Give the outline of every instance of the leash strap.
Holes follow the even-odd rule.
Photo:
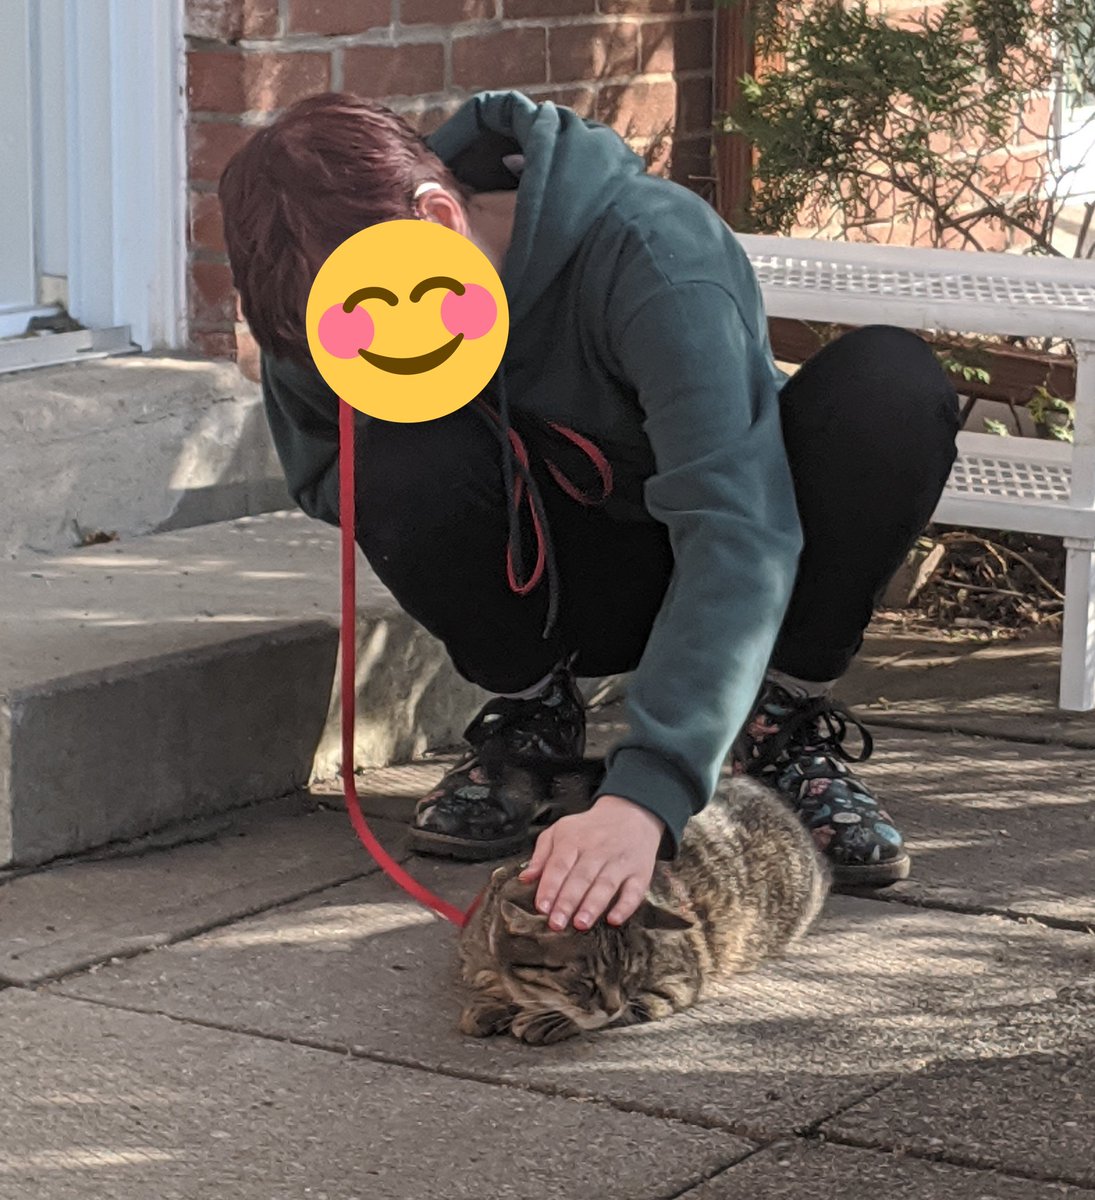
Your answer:
[[[354,408],[343,400],[339,400],[339,485],[341,548],[341,689],[342,777],[344,798],[351,823],[361,843],[388,877],[412,897],[461,929],[476,906],[475,902],[466,913],[435,894],[408,874],[387,852],[374,835],[362,813],[354,775],[354,740],[356,697],[356,573],[355,432]]]

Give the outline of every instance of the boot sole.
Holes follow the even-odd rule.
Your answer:
[[[911,871],[911,859],[907,853],[899,858],[881,863],[858,865],[837,864],[829,860],[829,867],[834,889],[874,889],[890,886],[908,878]]]
[[[466,839],[412,828],[409,839],[409,847],[413,853],[427,856],[440,857],[469,862],[491,861],[517,854],[529,846],[533,838],[532,830],[489,841]]]

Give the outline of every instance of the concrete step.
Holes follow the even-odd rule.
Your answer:
[[[0,867],[33,865],[154,830],[165,824],[284,794],[338,770],[337,710],[332,703],[339,599],[337,531],[294,513],[280,512],[6,563],[0,584]],[[456,675],[441,645],[401,612],[389,593],[360,561],[357,766],[404,762],[431,747],[455,743],[485,694]]]
[[[102,534],[135,535],[214,522],[291,507],[262,410],[258,388],[232,364],[140,354],[0,376],[0,558],[62,551]]]

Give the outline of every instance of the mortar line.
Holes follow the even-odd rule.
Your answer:
[[[462,1068],[439,1064],[430,1065],[399,1055],[355,1045],[291,1034],[274,1033],[242,1025],[233,1025],[207,1018],[182,1015],[98,997],[82,996],[51,988],[45,994],[112,1010],[156,1017],[187,1026],[209,1029],[242,1037],[252,1037],[278,1044],[298,1046],[336,1055],[458,1080],[584,1103],[592,1103],[616,1110],[719,1133],[727,1133],[753,1144],[767,1145],[794,1135],[793,1131],[772,1135],[759,1135],[729,1123],[670,1114],[652,1105],[595,1095],[585,1089],[487,1075],[471,1068]],[[32,987],[15,984],[19,990],[34,991]]]
[[[1019,1180],[1049,1184],[1060,1184],[1079,1189],[1088,1194],[1095,1196],[1095,1190],[1089,1182],[1070,1175],[1041,1175],[1016,1166],[1003,1167],[989,1163],[986,1159],[945,1150],[925,1150],[910,1146],[885,1146],[857,1138],[853,1135],[821,1133],[813,1139],[821,1142],[892,1155],[899,1152],[902,1157],[928,1162],[935,1162]]]
[[[187,942],[212,931],[226,927],[258,915],[271,912],[327,890],[370,877],[379,869],[373,864],[372,869],[360,870],[276,899],[245,908],[203,924],[190,927],[146,945],[121,949],[83,962],[76,966],[68,966],[58,971],[45,974],[30,982],[25,982],[5,976],[0,965],[0,985],[31,989],[46,984],[56,984],[85,974],[93,968],[111,962],[125,962],[155,951]],[[404,851],[396,860],[403,863],[410,854]]]
[[[862,1101],[896,1084],[893,1078],[839,1107],[834,1113],[782,1134],[758,1136],[734,1124],[668,1114],[649,1105],[593,1095],[583,1090],[542,1083],[492,1077],[470,1070],[438,1064],[430,1066],[404,1057],[349,1044],[331,1042],[289,1034],[278,1034],[196,1017],[189,1017],[98,998],[73,995],[52,989],[44,994],[107,1009],[160,1018],[177,1024],[308,1049],[442,1077],[587,1104],[716,1132],[728,1133],[750,1143],[753,1148],[729,1163],[661,1200],[679,1200],[698,1185],[728,1171],[771,1145],[791,1141],[832,1143],[875,1153],[895,1154],[899,1147],[882,1146],[850,1135],[822,1132],[819,1127]],[[1004,1168],[980,1158],[944,1151],[925,1151],[912,1147],[900,1147],[902,1156],[951,1165],[984,1173],[1048,1184],[1064,1184],[1095,1195],[1088,1183],[1070,1175],[1046,1176],[1012,1167]],[[24,992],[36,990],[16,983],[13,987]]]
[[[1001,907],[994,907],[937,898],[904,896],[899,894],[887,895],[879,890],[870,892],[847,891],[836,894],[888,904],[894,904],[967,915],[1000,917],[1018,924],[1034,924],[1062,931],[1084,933],[1095,936],[1095,922],[1072,918],[1057,917]]]
[[[781,1138],[777,1138],[754,1147],[731,1162],[703,1173],[685,1187],[674,1192],[660,1200],[682,1200],[692,1191],[701,1186],[729,1173],[754,1156],[785,1140]]]
[[[1032,734],[1026,736],[1004,732],[989,732],[983,729],[964,728],[958,725],[942,726],[924,718],[877,713],[861,705],[852,704],[852,708],[862,714],[867,723],[885,728],[902,729],[1024,745],[1043,746],[1058,746],[1069,749],[1092,751],[1091,743],[1070,735]]]

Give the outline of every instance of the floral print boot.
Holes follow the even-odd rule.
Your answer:
[[[830,864],[835,886],[881,888],[908,877],[911,864],[899,830],[865,784],[848,770],[847,762],[864,762],[874,749],[870,734],[859,721],[827,695],[819,697],[798,695],[770,680],[763,687],[753,714],[733,746],[734,772],[752,775],[774,787],[801,818]],[[843,745],[852,726],[863,740],[861,752],[853,757]]]
[[[531,759],[570,760],[582,757],[585,746],[585,704],[568,667],[557,668],[545,692],[531,700],[518,700],[501,697],[489,701],[464,732],[471,751],[417,805],[410,838],[411,848],[416,852],[478,862],[508,856],[526,848],[538,825],[550,819],[551,813],[535,809],[499,786],[498,780],[506,762]]]

